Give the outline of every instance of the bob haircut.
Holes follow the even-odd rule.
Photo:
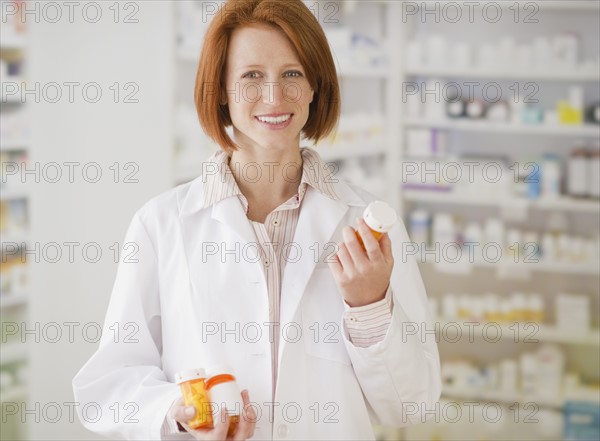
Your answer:
[[[239,27],[249,25],[264,24],[284,33],[293,46],[306,73],[307,79],[314,92],[313,100],[310,104],[308,120],[301,131],[306,139],[313,140],[315,144],[320,140],[328,136],[338,125],[340,114],[340,93],[337,75],[332,55],[324,32],[314,15],[301,0],[227,0],[219,9],[213,18],[205,35],[196,77],[194,96],[195,104],[200,123],[205,133],[217,143],[225,152],[238,150],[239,146],[229,137],[225,129],[233,124],[226,104],[220,104],[225,100],[226,92],[224,85],[225,68],[228,48],[232,32]]]

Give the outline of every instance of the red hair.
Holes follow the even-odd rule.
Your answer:
[[[232,122],[227,105],[220,104],[226,95],[224,82],[227,53],[232,32],[240,26],[263,24],[283,32],[294,48],[311,87],[314,91],[314,96],[309,108],[309,116],[302,132],[306,138],[316,143],[330,134],[338,124],[340,115],[340,90],[334,62],[325,34],[319,23],[307,6],[300,0],[228,0],[221,7],[213,18],[206,32],[196,76],[194,96],[196,108],[200,123],[206,135],[212,138],[225,151],[238,149],[239,147],[228,135],[225,128],[231,126]]]

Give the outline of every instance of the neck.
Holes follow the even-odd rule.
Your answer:
[[[250,200],[277,201],[285,200],[297,192],[301,180],[303,161],[299,147],[291,149],[269,151],[237,150],[232,153],[229,160],[229,166],[241,192]]]

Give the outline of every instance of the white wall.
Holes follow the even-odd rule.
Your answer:
[[[172,131],[173,48],[172,7],[171,2],[134,2],[139,11],[121,9],[118,23],[114,23],[112,2],[102,2],[102,18],[95,24],[82,18],[82,3],[75,10],[73,23],[69,23],[66,6],[59,23],[50,23],[40,8],[39,20],[27,19],[29,37],[26,69],[30,90],[36,81],[41,88],[50,81],[60,83],[65,96],[53,105],[42,98],[38,104],[27,98],[33,132],[31,164],[39,163],[41,169],[50,162],[99,163],[103,175],[98,183],[88,183],[82,178],[81,167],[76,168],[73,183],[69,183],[66,166],[61,181],[55,184],[44,181],[30,184],[33,241],[40,243],[40,249],[50,242],[99,243],[103,254],[98,263],[88,263],[82,258],[81,245],[76,250],[73,263],[69,262],[67,246],[62,246],[63,255],[59,263],[50,263],[42,257],[32,265],[32,299],[30,305],[29,328],[39,321],[40,331],[47,330],[51,339],[49,323],[58,323],[63,335],[56,344],[43,339],[38,344],[28,335],[30,350],[29,409],[39,402],[42,418],[38,424],[28,424],[28,437],[34,439],[80,439],[93,437],[77,421],[69,422],[68,407],[61,403],[73,401],[71,379],[96,348],[98,343],[87,343],[80,332],[86,322],[102,324],[117,268],[111,247],[114,242],[122,243],[131,216],[146,200],[170,187],[172,180],[170,166]],[[82,86],[75,88],[75,103],[69,103],[65,82],[97,82],[104,94],[98,103],[88,103],[82,97]],[[137,183],[113,182],[114,176],[110,166],[119,162],[122,174],[125,162],[138,163]],[[63,413],[56,423],[50,421],[54,413],[44,420],[44,407],[49,403],[59,403]],[[122,86],[129,81],[138,84],[140,89],[135,95],[139,103],[123,103],[123,95],[131,90]],[[120,82],[121,100],[114,104],[110,85]],[[76,322],[74,341],[70,342],[66,322]],[[139,23],[123,23],[124,15],[133,11]]]

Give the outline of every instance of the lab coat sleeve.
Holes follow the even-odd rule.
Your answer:
[[[371,419],[374,424],[398,427],[425,421],[427,413],[433,411],[441,393],[441,380],[439,356],[434,329],[429,309],[425,290],[415,258],[407,250],[412,249],[403,223],[399,220],[389,232],[394,260],[394,265],[389,286],[393,294],[391,321],[384,338],[379,342],[367,347],[358,347],[351,342],[344,318],[342,320],[342,336],[364,396]]]
[[[169,382],[161,368],[162,339],[157,256],[151,239],[138,211],[134,216],[129,226],[124,243],[98,349],[76,375],[72,382],[79,419],[87,429],[107,437],[123,439],[161,439],[161,430],[168,409],[180,393],[176,384]]]

